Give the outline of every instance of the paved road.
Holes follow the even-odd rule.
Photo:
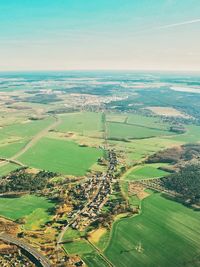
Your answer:
[[[23,241],[13,237],[5,233],[0,233],[0,240],[13,244],[21,248],[27,252],[30,255],[35,258],[36,262],[37,262],[43,267],[51,267],[51,265],[49,261],[38,251],[34,248],[27,244]]]

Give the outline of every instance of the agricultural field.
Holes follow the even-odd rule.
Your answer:
[[[123,123],[111,122],[106,124],[108,124],[108,135],[110,139],[141,139],[159,136],[173,135],[172,134],[170,131],[159,129],[154,129],[149,127],[137,125]]]
[[[170,139],[184,143],[191,143],[200,142],[200,126],[194,125],[187,125],[186,127],[187,131],[186,133],[179,135],[171,137]]]
[[[59,126],[55,129],[58,131],[67,133],[68,132],[74,132],[82,136],[84,136],[101,137],[102,133],[102,115],[101,113],[89,112],[83,112],[81,113],[70,113],[66,115],[62,115],[60,116],[61,122]]]
[[[54,118],[50,117],[47,117],[49,118],[38,120],[29,120],[23,121],[20,123],[3,126],[2,127],[0,130],[0,134],[1,138],[5,138],[5,139],[12,136],[20,138],[30,138],[49,125],[54,121]]]
[[[174,267],[191,266],[195,267],[199,266],[199,260],[198,258],[200,246],[200,226],[199,222],[200,218],[200,213],[186,207],[174,201],[165,198],[157,193],[153,193],[152,195],[144,199],[142,205],[142,211],[140,215],[133,217],[117,221],[113,226],[111,239],[109,244],[105,250],[105,255],[112,261],[115,266],[132,266],[141,267],[146,266],[151,267],[158,266],[167,267],[169,266]]]
[[[15,170],[19,168],[19,166],[15,164],[9,163],[8,164],[2,165],[0,163],[0,176],[3,176],[9,174],[10,172]]]
[[[4,217],[12,220],[23,219],[25,220],[25,228],[29,229],[30,230],[37,228],[42,224],[49,220],[50,216],[49,212],[48,214],[48,209],[53,208],[55,204],[51,202],[50,202],[45,198],[32,195],[23,195],[25,196],[12,198],[10,197],[0,197],[0,215]]]
[[[132,168],[129,172],[124,175],[124,179],[129,180],[133,180],[150,179],[159,178],[165,176],[167,176],[169,173],[159,168],[166,166],[167,166],[167,164],[163,164],[161,163],[159,164],[146,164],[137,166]]]
[[[64,248],[69,255],[75,255],[77,254],[81,256],[88,266],[102,267],[106,266],[105,267],[109,266],[107,262],[96,252],[92,245],[85,240],[84,239],[80,239],[74,242],[64,244]]]
[[[101,149],[89,147],[82,147],[75,143],[70,141],[52,139],[50,138],[42,138],[36,145],[31,148],[18,159],[25,164],[35,168],[49,170],[51,171],[65,174],[82,176],[86,174],[89,170],[92,165],[98,160],[98,158],[103,156],[103,152]]]
[[[37,246],[42,255],[50,259],[52,266],[59,266],[61,262],[69,266],[78,266],[76,261],[81,260],[89,267],[113,266],[118,267],[200,267],[200,214],[199,210],[200,204],[198,179],[200,171],[199,159],[200,155],[200,126],[199,113],[200,95],[189,92],[174,91],[169,88],[178,81],[178,85],[189,83],[187,79],[171,78],[166,75],[155,74],[151,75],[132,74],[126,75],[117,73],[94,73],[46,74],[38,75],[29,73],[22,77],[0,79],[0,159],[0,184],[1,188],[0,207],[0,220],[9,221],[18,229],[15,233],[23,233],[24,241]],[[184,204],[183,195],[187,202],[187,206],[176,201],[177,195]],[[181,188],[182,192],[187,188],[187,195],[181,193],[179,184],[188,186]],[[194,187],[190,182],[196,175]],[[170,196],[163,196],[163,191]],[[158,191],[152,191],[148,188],[153,188]],[[24,192],[31,192],[24,196]],[[170,169],[176,172],[169,173]]]
[[[165,116],[175,117],[179,117],[188,118],[189,116],[180,112],[180,111],[174,108],[170,107],[148,107],[146,108],[150,110],[154,113],[158,115]]]
[[[9,158],[13,156],[19,151],[23,148],[28,141],[23,140],[21,141],[15,142],[8,144],[0,146],[0,157],[7,158]]]

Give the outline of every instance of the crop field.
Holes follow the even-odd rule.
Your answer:
[[[47,211],[47,207],[43,208],[40,208],[39,205],[37,209],[36,209],[30,214],[26,216],[25,217],[25,223],[24,228],[27,230],[37,230],[41,228],[40,226],[42,225],[51,219],[52,217]],[[54,206],[49,205],[48,209]]]
[[[24,140],[18,142],[14,142],[10,144],[0,146],[0,156],[3,157],[8,158],[14,156],[17,152],[23,148],[24,145],[25,147],[26,141]]]
[[[48,117],[50,118],[42,119],[43,120],[28,121],[28,120],[21,123],[13,124],[5,126],[0,129],[0,137],[5,139],[11,136],[15,137],[28,138],[32,137],[44,128],[51,124],[54,120],[55,119]]]
[[[154,129],[164,130],[168,130],[170,127],[170,125],[168,123],[164,122],[158,117],[148,117],[136,114],[129,114],[128,117],[127,123],[132,124],[148,127]]]
[[[64,244],[64,248],[68,254],[72,255],[77,254],[81,256],[88,266],[102,267],[106,266],[105,267],[109,266],[106,262],[95,250],[86,240],[82,239],[78,240],[77,241]]]
[[[148,127],[154,129],[164,130],[168,130],[170,127],[171,126],[167,123],[162,121],[161,118],[157,117],[149,117],[137,114],[133,114],[127,113],[124,114],[120,113],[121,114],[114,113],[110,113],[106,115],[106,120],[109,122],[117,122],[126,124],[131,125],[143,126]]]
[[[60,125],[56,128],[57,131],[64,132],[75,132],[81,135],[86,136],[99,136],[101,131],[102,131],[102,115],[101,113],[89,112],[83,112],[81,113],[70,113],[66,115],[61,115],[60,117],[62,121]]]
[[[155,127],[155,129],[148,127],[137,125],[123,123],[111,122],[106,124],[108,124],[108,134],[110,139],[116,138],[117,139],[140,139],[153,137],[158,136],[162,136],[170,135],[174,134],[166,130],[156,129]]]
[[[187,132],[185,133],[180,135],[174,136],[170,139],[177,141],[179,141],[185,143],[189,143],[200,142],[200,126],[194,125],[188,125],[186,126]]]
[[[180,142],[175,140],[155,137],[157,138],[139,139],[130,142],[126,142],[120,141],[109,140],[110,145],[114,147],[115,147],[116,151],[123,151],[126,159],[127,164],[134,162],[133,161],[141,160],[154,153],[160,150],[176,145],[180,145],[182,143]]]
[[[66,230],[68,231],[65,231],[62,241],[71,240],[80,238],[81,235],[79,231],[71,228],[70,227]]]
[[[147,179],[158,178],[163,177],[169,174],[169,173],[163,170],[159,169],[160,167],[165,166],[168,164],[157,163],[159,164],[148,164],[140,165],[136,167],[133,168],[124,178],[128,180],[134,180]]]
[[[9,163],[1,166],[0,164],[0,176],[2,176],[6,175],[12,171],[17,170],[15,169],[19,168],[19,166],[15,164]]]
[[[109,266],[107,262],[100,256],[99,255],[98,253],[94,252],[92,253],[86,254],[85,253],[82,257],[84,261],[87,265],[93,267],[91,266],[100,267],[107,267]]]
[[[43,197],[39,197],[32,195],[26,195],[21,197],[11,198],[0,197],[0,215],[12,220],[15,220],[21,218],[25,218],[27,225],[28,228],[31,228],[35,223],[36,227],[41,222],[43,223],[49,216],[48,212],[47,211],[48,209],[54,207],[54,204]],[[39,222],[38,220],[39,217]]]
[[[36,145],[31,148],[24,154],[19,158],[20,161],[30,166],[35,168],[49,170],[55,172],[67,174],[72,175],[76,175],[80,176],[84,175],[97,160],[98,158],[103,156],[103,151],[100,149],[89,147],[82,147],[77,144],[73,142],[63,140],[59,140],[48,138],[42,138]]]
[[[118,220],[113,226],[111,240],[105,251],[105,255],[112,261],[115,266],[124,267],[128,266],[137,267],[141,267],[145,266],[152,267],[158,266],[167,267],[179,267],[186,266],[199,267],[200,235],[200,226],[199,222],[200,218],[200,213],[186,207],[181,204],[163,197],[157,193],[153,193],[152,195],[144,199],[142,203],[142,211],[141,215],[129,218]]]

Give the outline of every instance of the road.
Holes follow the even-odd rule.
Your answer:
[[[101,183],[98,186],[96,194],[93,196],[91,200],[89,200],[89,201],[82,210],[77,213],[76,214],[73,218],[63,229],[59,236],[58,235],[57,246],[59,247],[60,244],[62,244],[62,240],[64,235],[68,228],[70,226],[76,221],[79,216],[80,213],[84,213],[90,204],[92,203],[99,192]]]
[[[43,267],[51,267],[51,265],[47,258],[45,257],[38,251],[34,248],[27,244],[23,241],[9,235],[5,233],[0,233],[0,240],[13,244],[19,247],[24,250],[35,259],[37,263],[38,263]]]
[[[16,160],[18,158],[28,150],[34,145],[43,137],[48,134],[49,131],[52,130],[60,124],[61,122],[60,118],[59,118],[55,116],[52,117],[56,120],[53,123],[47,127],[35,135],[23,148],[13,156],[9,159],[12,160]]]
[[[26,152],[34,145],[43,137],[48,134],[49,131],[52,130],[61,123],[61,122],[60,118],[59,118],[55,116],[52,117],[56,120],[53,123],[38,133],[34,136],[33,137],[22,149],[10,158],[3,158],[1,159],[5,161],[3,162],[2,163],[1,161],[0,166],[3,166],[9,163],[14,163],[21,166],[25,166],[24,164],[17,160],[17,158],[18,158],[24,154]]]

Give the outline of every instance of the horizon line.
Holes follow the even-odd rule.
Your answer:
[[[92,72],[99,71],[104,71],[123,72],[127,71],[134,72],[141,72],[139,71],[148,72],[190,72],[200,73],[200,70],[192,70],[184,69],[186,70],[176,69],[139,69],[102,69],[98,68],[100,69],[48,69],[37,69],[39,70],[34,69],[24,70],[25,69],[15,70],[0,70],[0,73],[19,72],[62,72],[77,71],[84,72],[88,71]]]

